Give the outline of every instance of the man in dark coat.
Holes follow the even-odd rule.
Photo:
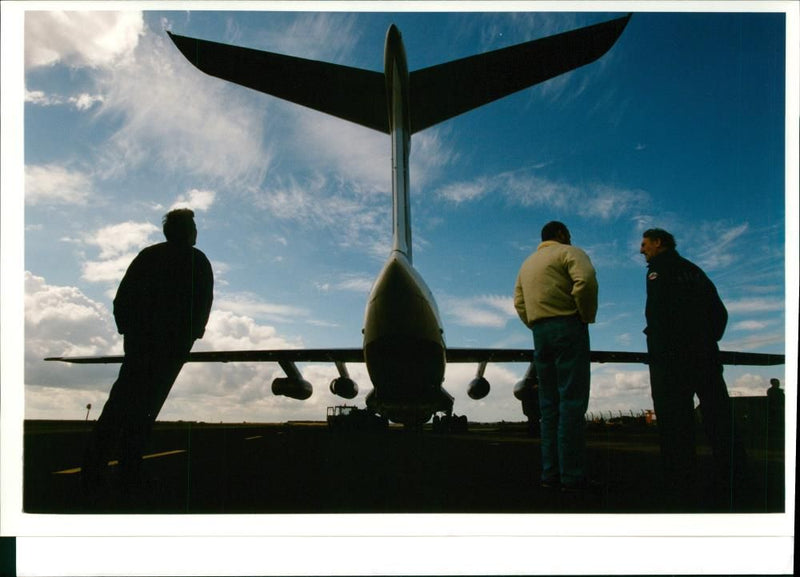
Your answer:
[[[694,395],[698,395],[703,425],[712,447],[715,465],[715,482],[720,498],[731,496],[731,480],[744,474],[744,451],[738,443],[734,444],[732,409],[719,358],[718,342],[725,331],[728,315],[714,285],[700,268],[677,253],[673,235],[661,229],[651,229],[644,232],[640,252],[645,256],[648,266],[647,280],[646,329],[652,397],[657,420],[666,485],[669,495],[678,506],[691,506],[697,494],[695,455],[695,424]]]
[[[213,275],[211,265],[203,253],[195,247],[197,233],[193,212],[187,208],[170,211],[163,219],[163,231],[167,241],[146,248],[133,260],[120,284],[114,302],[114,315],[119,333],[124,335],[124,359],[117,379],[92,433],[82,469],[84,485],[90,489],[95,486],[115,448],[119,447],[119,465],[123,482],[130,484],[137,481],[142,457],[154,423],[195,341],[204,335],[213,299]]]

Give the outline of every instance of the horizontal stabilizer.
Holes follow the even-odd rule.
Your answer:
[[[204,73],[385,133],[389,133],[384,73],[366,70],[192,38],[169,33],[170,38],[189,61]]]
[[[597,60],[612,47],[623,31],[629,20],[629,16],[540,39],[410,72],[410,88],[411,132],[415,133],[448,119],[513,93]]]

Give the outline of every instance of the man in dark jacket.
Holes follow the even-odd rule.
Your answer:
[[[210,312],[213,296],[213,275],[210,263],[203,253],[195,247],[197,233],[193,212],[187,208],[170,211],[163,219],[163,229],[167,241],[146,248],[133,260],[120,284],[114,302],[114,315],[119,333],[124,335],[124,358],[119,375],[93,431],[82,469],[84,485],[90,489],[96,484],[115,448],[119,446],[119,464],[123,483],[136,483],[143,454],[156,418],[196,339],[203,337]]]
[[[728,315],[714,285],[700,268],[677,253],[673,235],[661,229],[651,229],[644,232],[640,252],[645,256],[648,266],[647,280],[646,329],[652,397],[657,420],[666,483],[669,494],[679,506],[690,506],[697,492],[695,461],[695,426],[694,395],[698,395],[704,428],[712,447],[715,465],[715,481],[721,497],[731,495],[730,480],[743,474],[744,450],[734,441],[731,405],[723,375],[718,345],[726,327]]]

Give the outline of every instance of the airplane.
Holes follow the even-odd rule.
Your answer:
[[[393,24],[386,33],[383,73],[192,38],[167,32],[177,48],[199,71],[390,135],[392,146],[392,187],[393,209],[392,249],[371,290],[366,306],[362,348],[302,350],[259,350],[192,352],[188,362],[277,362],[287,376],[274,379],[271,392],[303,401],[311,396],[313,388],[296,367],[297,362],[334,362],[340,375],[330,383],[330,392],[349,400],[358,394],[358,386],[348,374],[346,363],[365,363],[373,388],[365,399],[368,409],[394,422],[417,427],[439,412],[452,415],[454,398],[442,387],[446,363],[478,363],[476,375],[467,388],[470,399],[483,399],[491,388],[483,373],[489,362],[530,363],[524,378],[514,386],[514,396],[525,404],[532,396],[536,380],[532,349],[465,349],[447,348],[436,300],[413,264],[409,185],[409,157],[412,134],[478,107],[600,59],[615,44],[632,15],[409,72],[401,33]],[[724,364],[772,365],[784,363],[784,355],[726,352],[720,353]],[[646,352],[591,351],[591,362],[647,363]],[[123,356],[100,357],[53,357],[46,359],[74,363],[119,363]]]

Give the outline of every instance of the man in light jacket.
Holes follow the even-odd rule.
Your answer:
[[[580,491],[593,487],[585,475],[585,415],[588,405],[590,385],[590,350],[588,324],[594,323],[597,310],[598,286],[594,267],[584,251],[571,245],[570,232],[562,222],[552,221],[544,226],[541,234],[542,242],[522,265],[517,278],[514,295],[515,308],[522,322],[532,330],[534,343],[534,360],[539,382],[539,399],[541,415],[542,485],[548,488],[560,487],[562,491]]]

